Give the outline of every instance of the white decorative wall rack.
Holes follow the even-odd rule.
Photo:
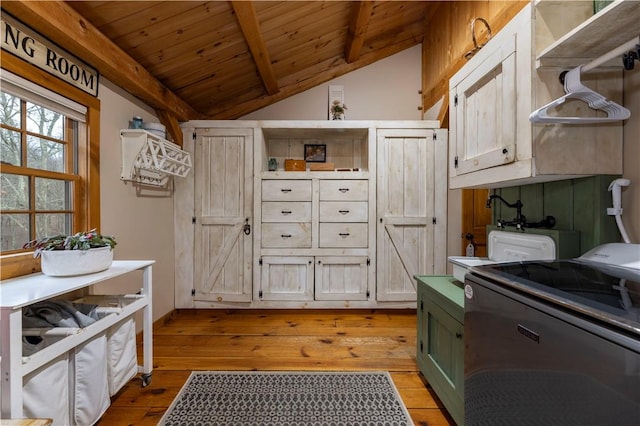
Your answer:
[[[126,129],[120,131],[122,146],[122,165],[121,180],[137,182],[142,184],[154,186],[165,186],[172,176],[185,177],[191,169],[192,165],[190,153],[183,150],[177,145],[151,133],[144,130],[134,129]]]

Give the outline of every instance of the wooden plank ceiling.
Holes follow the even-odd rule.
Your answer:
[[[173,113],[180,120],[201,118],[216,119],[234,119],[349,72],[421,43],[426,24],[439,2],[417,1],[255,1],[70,1],[65,4],[79,14],[86,26],[93,27],[189,107]],[[127,71],[91,64],[98,67],[106,78],[118,83],[128,76],[113,74]],[[159,105],[156,98],[149,103],[160,111],[173,112],[173,105]],[[125,88],[146,102],[148,97],[141,88]]]

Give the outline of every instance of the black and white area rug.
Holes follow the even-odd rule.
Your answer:
[[[191,375],[161,420],[159,425],[170,426],[185,425],[264,426],[307,426],[399,426],[414,425],[388,372],[276,372],[208,371],[202,372],[194,371]]]

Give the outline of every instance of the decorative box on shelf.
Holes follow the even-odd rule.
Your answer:
[[[286,159],[285,162],[285,171],[306,171],[306,161],[304,160],[290,159]]]
[[[334,171],[335,168],[334,163],[310,163],[310,171]]]

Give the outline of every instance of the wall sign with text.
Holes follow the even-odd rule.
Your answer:
[[[30,28],[4,13],[1,18],[1,46],[2,50],[9,52],[31,64],[38,67],[80,89],[97,97],[99,75],[98,71],[48,40]]]

